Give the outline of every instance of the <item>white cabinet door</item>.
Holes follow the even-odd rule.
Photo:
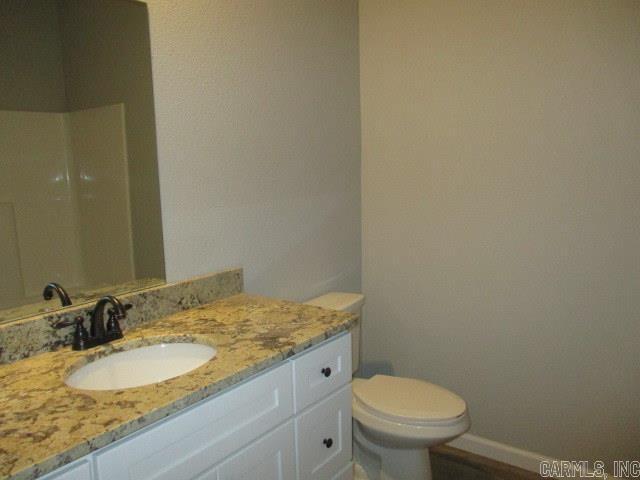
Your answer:
[[[295,399],[296,413],[300,411],[314,403],[326,397],[332,392],[351,381],[352,372],[351,361],[351,335],[347,334],[329,342],[293,360]]]
[[[218,468],[218,480],[295,480],[296,476],[295,461],[295,438],[293,421],[289,421],[244,449],[223,463]]]
[[[352,461],[352,450],[351,383],[341,389],[308,410],[296,418],[296,439],[297,443],[299,480],[324,480],[331,479],[339,473]]]
[[[61,468],[41,478],[41,480],[91,480],[94,478],[92,474],[91,463],[88,456]]]
[[[211,470],[214,465],[289,418],[293,412],[292,383],[291,365],[287,363],[219,396],[198,405],[115,445],[99,451],[95,455],[99,480],[190,480]]]

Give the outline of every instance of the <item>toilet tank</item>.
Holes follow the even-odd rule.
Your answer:
[[[360,360],[360,345],[361,335],[362,309],[365,297],[362,294],[352,293],[332,292],[321,296],[308,300],[306,304],[322,307],[328,309],[349,312],[359,316],[359,320],[355,326],[351,329],[352,351],[352,374],[359,368]]]

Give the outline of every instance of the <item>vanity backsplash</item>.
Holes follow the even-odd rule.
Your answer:
[[[243,292],[243,269],[233,269],[180,282],[158,286],[117,296],[121,301],[133,306],[127,313],[127,318],[120,323],[124,331],[179,311],[190,309],[226,297]],[[93,304],[75,305],[61,310],[18,320],[14,322],[0,325],[0,364],[9,363],[41,353],[52,351],[71,344],[73,337],[73,326],[55,330],[52,326],[59,322],[71,322],[76,316],[84,316],[87,324],[89,319],[88,311],[92,308]]]

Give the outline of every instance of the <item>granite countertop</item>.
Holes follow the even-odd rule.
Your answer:
[[[353,315],[306,305],[245,294],[239,294],[205,305],[177,313],[125,332],[125,338],[111,344],[82,352],[74,352],[68,347],[55,352],[45,353],[7,365],[0,365],[0,479],[33,479],[66,464],[209,396],[217,393],[283,360],[351,327],[357,320]],[[150,345],[163,341],[194,341],[214,345],[217,350],[217,356],[199,368],[181,376],[151,385],[122,390],[102,391],[77,390],[64,385],[64,379],[72,371],[91,360],[133,346]]]
[[[73,306],[79,306],[93,302],[103,295],[110,295],[119,296],[124,293],[128,293],[146,289],[164,284],[164,280],[157,278],[144,278],[118,284],[97,286],[80,290],[73,288],[68,288],[68,293],[73,303]],[[0,323],[11,321],[40,314],[54,312],[63,309],[56,294],[51,300],[47,301],[43,300],[41,296],[35,298],[29,303],[4,309],[0,309]]]

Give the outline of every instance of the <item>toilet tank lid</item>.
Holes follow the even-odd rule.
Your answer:
[[[358,313],[358,312],[364,303],[364,295],[356,293],[331,292],[324,295],[308,300],[306,304],[312,305],[334,310],[351,312],[352,313]]]

